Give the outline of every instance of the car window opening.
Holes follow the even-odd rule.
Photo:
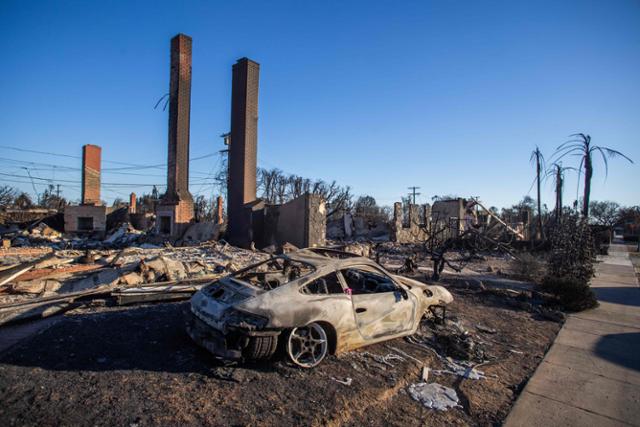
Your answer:
[[[232,275],[233,279],[245,282],[264,290],[271,290],[308,275],[316,270],[312,265],[282,257],[276,257],[244,270],[240,271]]]
[[[395,283],[388,277],[382,274],[355,268],[340,270],[344,278],[353,295],[362,294],[368,294],[389,292],[393,292],[397,290]]]
[[[317,279],[306,285],[301,288],[302,293],[311,295],[316,294],[343,294],[344,292],[336,273],[332,273]]]

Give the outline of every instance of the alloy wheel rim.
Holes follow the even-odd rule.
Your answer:
[[[303,327],[294,328],[289,336],[288,345],[288,352],[292,361],[298,365],[307,368],[315,366],[321,362],[326,355],[328,346],[326,331],[317,323],[313,323]]]

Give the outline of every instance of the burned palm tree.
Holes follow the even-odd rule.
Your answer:
[[[593,157],[594,153],[599,152],[602,157],[605,167],[605,176],[608,175],[608,159],[620,156],[632,163],[631,159],[620,152],[610,148],[592,145],[590,136],[581,133],[571,135],[572,139],[560,145],[557,149],[555,154],[558,160],[568,155],[576,156],[581,158],[578,169],[580,174],[584,167],[584,191],[582,213],[584,217],[589,217],[589,206],[591,186],[591,179],[593,175]]]
[[[536,149],[531,153],[530,161],[535,164],[536,170],[537,192],[537,205],[538,217],[537,221],[538,233],[538,237],[543,237],[542,217],[541,206],[541,183],[542,173],[544,169],[544,158],[539,148],[536,145]]]
[[[564,182],[564,172],[567,170],[577,170],[572,167],[563,167],[561,162],[554,162],[551,167],[547,169],[545,176],[554,178],[555,190],[555,219],[557,223],[562,217],[563,201],[562,197]]]

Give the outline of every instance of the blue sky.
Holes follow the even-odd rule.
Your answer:
[[[81,1],[0,1],[0,172],[0,184],[11,184],[33,193],[26,174],[61,182],[63,194],[73,200],[79,199],[80,158],[20,152],[11,147],[79,157],[83,143],[103,146],[103,199],[110,200],[151,189],[139,184],[166,183],[164,167],[110,170],[134,165],[161,165],[166,162],[167,113],[152,107],[168,91],[170,38],[180,31],[193,37],[191,158],[214,155],[192,162],[191,192],[211,196],[217,190],[204,181],[219,166],[220,134],[229,130],[231,65],[244,55],[261,63],[258,164],[309,177],[335,181],[352,187],[356,194],[372,194],[382,205],[398,201],[412,185],[421,186],[421,203],[440,193],[479,197],[489,205],[509,206],[529,192],[534,174],[528,156],[537,144],[548,157],[574,132],[590,133],[595,143],[621,150],[637,163],[612,161],[606,182],[601,165],[594,176],[592,199],[611,199],[627,205],[640,203],[640,4],[637,0],[595,1],[314,1],[153,2]],[[575,178],[568,178],[565,200],[576,198]],[[543,202],[553,204],[552,182],[544,186]]]

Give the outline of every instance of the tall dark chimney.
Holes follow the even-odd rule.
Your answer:
[[[167,200],[191,200],[192,196],[189,192],[189,151],[190,117],[192,39],[188,36],[179,33],[171,41],[171,64],[169,102],[168,166],[167,189]]]
[[[169,107],[168,157],[167,176],[167,192],[160,202],[156,207],[157,225],[157,233],[180,238],[194,218],[193,198],[189,191],[189,142],[190,120],[191,76],[191,51],[192,39],[185,35],[179,34],[171,40],[171,57]]]
[[[238,245],[245,246],[250,243],[251,218],[245,210],[245,204],[256,201],[257,147],[258,104],[259,74],[259,64],[247,58],[241,58],[233,65],[232,76],[231,132],[230,139],[229,164],[228,199],[228,232],[231,243]]]

